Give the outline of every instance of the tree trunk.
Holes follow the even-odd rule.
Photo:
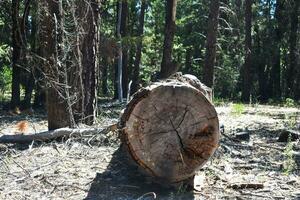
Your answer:
[[[144,29],[144,25],[145,11],[147,6],[146,1],[147,0],[142,0],[140,16],[139,15],[139,20],[138,35],[139,39],[137,45],[136,53],[133,70],[133,79],[131,93],[135,93],[139,88],[140,76],[140,66],[142,51],[142,45]]]
[[[33,67],[30,67],[30,65],[28,65],[28,58],[27,60],[28,52],[27,45],[29,33],[32,34],[29,36],[33,37],[36,36],[36,31],[35,27],[32,26],[31,30],[29,30],[29,14],[31,9],[30,6],[31,1],[30,0],[26,0],[24,3],[24,11],[22,23],[21,27],[23,39],[24,44],[22,53],[23,55],[23,61],[24,65],[28,71],[25,72],[26,76],[25,91],[25,95],[23,105],[23,109],[27,109],[31,107],[31,101],[34,84]],[[31,47],[31,51],[34,52],[35,50],[35,43],[33,43]]]
[[[47,77],[48,81],[48,86],[46,90],[46,99],[48,119],[48,129],[53,130],[59,128],[66,127],[70,125],[70,117],[67,110],[67,106],[64,100],[60,95],[62,90],[56,83],[63,83],[62,78],[59,72],[60,67],[57,62],[59,51],[57,48],[61,42],[61,31],[58,27],[61,21],[62,16],[59,4],[59,1],[47,0],[41,3],[41,31],[40,33],[42,50],[41,55],[47,60],[43,64],[45,69],[44,71]]]
[[[258,90],[259,92],[258,97],[259,95],[258,100],[262,102],[267,102],[268,96],[267,87],[267,83],[268,79],[266,77],[265,64],[265,60],[262,56],[261,39],[259,27],[258,25],[254,27],[256,37],[255,42],[256,46],[255,51],[257,75],[258,77]]]
[[[116,79],[117,87],[117,95],[119,102],[122,102],[123,96],[122,78],[122,69],[123,60],[122,62],[123,57],[122,42],[121,33],[122,9],[122,1],[119,1],[118,3],[117,10],[118,14],[117,21],[117,29],[116,33],[118,40],[118,54],[117,73]]]
[[[205,164],[217,148],[219,139],[219,124],[217,114],[214,107],[211,102],[211,90],[205,86],[195,77],[191,75],[176,75],[171,81],[162,81],[149,86],[137,92],[127,106],[121,118],[120,126],[122,127],[121,138],[123,143],[130,156],[144,173],[151,176],[160,183],[166,183],[177,184],[183,181],[188,180],[194,176],[196,171]]]
[[[98,0],[89,0],[88,2],[84,2],[87,11],[82,13],[86,15],[86,23],[84,23],[83,27],[86,33],[81,44],[82,61],[83,73],[82,71],[84,95],[83,93],[84,106],[83,113],[85,123],[89,125],[93,124],[94,120],[96,116],[97,100],[97,92],[98,68],[99,36],[99,29],[98,25],[99,19],[99,4]]]
[[[191,47],[188,47],[186,50],[185,60],[185,64],[184,73],[191,73],[192,71],[192,52],[193,52]]]
[[[252,85],[251,80],[252,82],[251,71],[252,66],[251,61],[252,41],[251,31],[252,23],[252,0],[246,0],[245,3],[245,60],[243,72],[243,77],[242,96],[242,101],[247,102],[251,101],[250,100],[250,93]]]
[[[290,18],[291,22],[290,29],[289,48],[290,52],[289,57],[289,66],[287,72],[287,80],[286,78],[287,86],[287,93],[288,97],[292,97],[293,95],[293,87],[295,83],[295,78],[297,62],[297,42],[298,32],[297,34],[298,28],[298,21],[299,11],[300,1],[298,0],[294,0],[292,4],[292,6],[293,10],[292,10]]]
[[[126,43],[127,44],[123,45],[122,53],[123,57],[122,62],[122,82],[123,98],[125,98],[127,97],[128,87],[128,44]],[[122,39],[126,38],[128,33],[127,29],[128,25],[128,4],[127,0],[123,0],[125,1],[122,1],[122,5],[121,22],[121,29],[120,31]]]
[[[21,52],[21,35],[19,21],[19,1],[17,0],[12,0],[12,49],[13,47],[12,56],[12,89],[11,104],[11,108],[14,109],[20,105],[20,70],[19,63]]]
[[[203,74],[203,78],[204,84],[205,84],[209,87],[213,88],[214,82],[214,68],[216,57],[216,45],[217,41],[218,25],[219,13],[220,1],[218,0],[212,0],[210,5],[210,9],[208,21],[207,41],[206,42],[206,54],[204,68]]]
[[[280,0],[277,0],[276,5],[275,16],[277,24],[276,25],[274,39],[275,37],[275,46],[274,51],[272,71],[272,75],[271,79],[273,79],[272,93],[276,99],[280,99],[281,97],[281,42],[283,33],[284,23],[283,8],[284,10],[284,1]]]
[[[107,58],[103,57],[102,59],[103,63],[102,70],[102,76],[101,80],[102,84],[102,94],[105,96],[109,95],[108,94],[108,63]]]
[[[165,28],[165,34],[163,50],[163,55],[161,64],[161,68],[159,76],[160,79],[168,78],[168,77],[176,72],[178,67],[172,59],[172,56],[173,42],[176,26],[175,19],[176,21],[176,14],[177,0],[166,0],[166,7]]]

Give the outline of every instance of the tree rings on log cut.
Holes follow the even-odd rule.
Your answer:
[[[168,183],[178,183],[182,181],[187,180],[194,176],[196,171],[204,165],[213,154],[218,146],[219,138],[219,124],[217,114],[215,108],[206,96],[201,91],[190,84],[176,80],[167,80],[169,81],[159,82],[140,90],[136,93],[128,104],[121,118],[121,138],[129,153],[137,165],[141,167],[143,171],[160,181],[164,181]]]

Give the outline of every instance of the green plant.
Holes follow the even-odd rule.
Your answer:
[[[1,92],[3,96],[5,92],[11,87],[12,73],[11,68],[7,67],[9,66],[4,65],[4,66],[0,72],[0,92]]]
[[[285,107],[295,107],[296,104],[294,100],[290,98],[286,98],[284,104]]]
[[[283,164],[283,172],[287,175],[291,173],[295,168],[296,167],[296,163],[294,159],[293,152],[293,143],[291,141],[290,136],[289,139],[284,151],[285,160]]]
[[[291,115],[287,114],[286,113],[285,118],[287,121],[286,125],[287,125],[288,128],[294,129],[296,127],[297,123],[297,115]]]
[[[231,107],[231,114],[238,116],[242,114],[245,110],[245,108],[244,104],[238,103],[237,104],[233,104]]]

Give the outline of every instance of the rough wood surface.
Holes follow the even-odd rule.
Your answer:
[[[4,135],[0,136],[0,143],[15,143],[22,144],[31,143],[32,141],[43,142],[49,141],[64,137],[67,138],[71,136],[80,136],[90,134],[88,135],[97,134],[104,134],[112,130],[116,125],[114,124],[104,128],[90,128],[80,129],[62,128],[50,131],[47,131],[35,134],[24,135],[20,134],[14,135]]]
[[[161,181],[165,181],[169,183],[177,183],[190,178],[194,176],[196,170],[203,166],[212,155],[218,146],[219,136],[219,124],[217,114],[214,107],[210,101],[211,97],[207,93],[203,93],[200,89],[193,86],[181,76],[181,81],[178,77],[171,80],[155,83],[137,92],[127,106],[121,118],[121,138],[133,160],[141,167],[143,171]]]

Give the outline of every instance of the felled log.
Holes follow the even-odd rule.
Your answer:
[[[205,86],[195,77],[191,75],[177,75],[170,79],[155,83],[145,88],[139,90],[128,104],[120,120],[121,134],[121,139],[132,160],[137,164],[142,171],[148,175],[154,177],[158,182],[176,184],[192,178],[197,170],[203,166],[213,154],[218,146],[219,136],[219,125],[217,113],[211,101],[211,90]]]
[[[105,134],[113,130],[116,125],[114,124],[107,127],[101,128],[86,128],[82,129],[62,128],[38,133],[34,134],[24,135],[20,134],[12,135],[4,135],[0,136],[0,143],[12,143],[25,144],[33,142],[31,141],[42,142],[46,142],[54,140],[60,138],[68,138],[72,136],[79,136],[95,134]]]

